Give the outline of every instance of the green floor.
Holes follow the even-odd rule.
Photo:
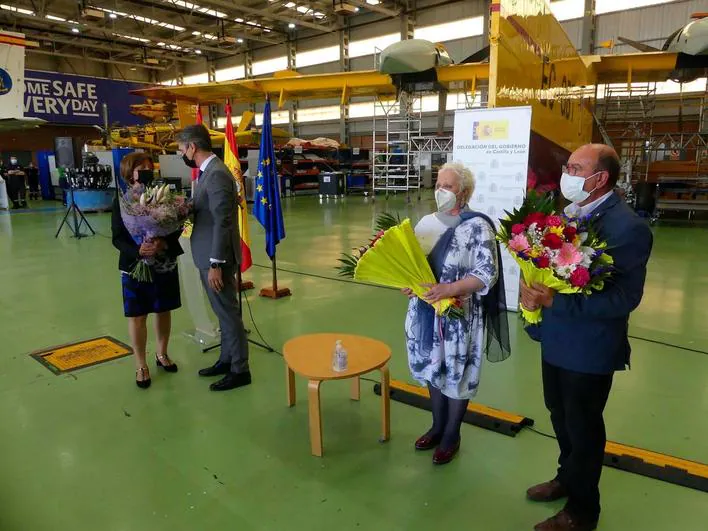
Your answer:
[[[251,350],[254,386],[225,394],[211,393],[196,371],[214,360],[214,354],[203,354],[181,334],[190,327],[188,312],[176,313],[171,354],[181,367],[176,376],[153,371],[153,386],[145,392],[134,387],[133,361],[127,358],[57,377],[27,355],[35,349],[106,334],[128,341],[122,310],[116,252],[110,244],[108,214],[88,217],[100,235],[77,242],[67,231],[53,239],[62,213],[37,204],[33,213],[0,214],[0,328],[2,335],[0,378],[0,531],[257,530],[430,530],[434,529],[523,530],[552,514],[560,505],[535,505],[524,500],[525,487],[553,475],[556,442],[526,430],[514,439],[465,424],[461,454],[450,466],[433,468],[429,455],[412,452],[413,440],[429,427],[429,413],[393,402],[391,442],[378,444],[379,402],[366,382],[360,403],[350,403],[346,383],[327,383],[323,391],[325,458],[310,457],[304,381],[298,379],[299,405],[286,408],[282,359],[255,348]],[[617,375],[606,413],[609,439],[708,463],[708,356],[656,342],[708,350],[706,320],[708,231],[703,227],[659,227],[643,305],[633,316],[631,330],[634,340],[633,370]],[[249,296],[259,330],[278,350],[289,337],[311,332],[336,331],[369,335],[387,342],[393,349],[392,377],[409,381],[402,335],[405,301],[397,292],[330,280],[338,254],[369,237],[373,213],[386,207],[384,201],[368,202],[359,196],[320,205],[317,199],[302,197],[285,202],[287,239],[278,247],[282,283],[293,289],[293,298],[276,302]],[[607,468],[602,477],[603,511],[600,530],[704,530],[708,519],[708,494]],[[551,431],[541,394],[538,348],[512,322],[513,358],[499,365],[488,364],[483,372],[478,402],[531,417],[540,431]],[[260,287],[269,281],[261,229],[252,224],[256,266],[247,275]],[[415,218],[433,205],[425,200],[409,212]],[[405,213],[405,202],[395,199],[389,205]]]

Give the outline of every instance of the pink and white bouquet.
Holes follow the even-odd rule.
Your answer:
[[[535,283],[546,286],[563,294],[581,293],[586,294],[603,289],[605,281],[610,278],[613,270],[613,258],[606,253],[607,245],[593,229],[590,217],[576,218],[554,213],[551,200],[531,192],[527,197],[523,205],[511,213],[507,212],[507,217],[501,221],[501,226],[497,237],[519,265],[525,282],[529,286]],[[541,310],[531,311],[521,306],[523,318],[532,325],[541,321]]]
[[[171,192],[168,185],[158,187],[144,188],[140,187],[136,189],[130,188],[120,196],[119,204],[123,223],[135,242],[139,245],[152,239],[165,237],[180,230],[191,215],[192,205],[185,197]],[[151,266],[155,265],[155,258],[141,258],[130,273],[131,277],[143,282],[152,282]]]

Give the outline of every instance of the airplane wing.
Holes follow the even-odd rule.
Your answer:
[[[328,74],[304,75],[279,73],[273,77],[194,85],[169,87],[161,86],[133,91],[133,94],[164,101],[187,101],[200,104],[221,103],[230,97],[233,102],[261,102],[265,94],[279,101],[279,107],[286,100],[295,99],[330,99],[339,98],[344,102],[350,97],[367,96],[396,97],[397,90],[390,75],[371,70]],[[474,82],[488,78],[489,65],[480,63],[456,65],[437,67],[438,81],[445,86],[455,82]]]
[[[657,52],[649,52],[614,55],[590,56],[582,57],[594,72],[598,83],[660,82],[670,79],[677,66],[679,54],[671,52]]]

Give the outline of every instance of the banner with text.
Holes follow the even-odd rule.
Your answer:
[[[130,94],[131,90],[146,87],[139,83],[50,72],[26,70],[25,77],[24,116],[43,119],[49,122],[74,125],[104,125],[102,104],[107,103],[109,122],[112,126],[118,124],[122,126],[144,124],[146,120],[131,113],[131,106],[145,103],[145,98]]]
[[[455,112],[453,158],[469,167],[475,175],[476,187],[470,203],[471,208],[489,216],[499,229],[499,219],[504,216],[504,212],[521,206],[526,193],[531,127],[531,107],[508,107],[504,108],[461,110]],[[509,310],[518,310],[520,269],[505,249],[501,249],[505,277],[507,306]]]
[[[0,32],[0,119],[23,119],[24,72],[25,56],[24,35],[20,33],[8,32]]]

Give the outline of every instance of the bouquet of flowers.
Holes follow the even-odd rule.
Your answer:
[[[603,289],[605,281],[610,278],[613,270],[613,259],[606,253],[607,243],[601,240],[593,229],[590,217],[574,218],[555,213],[550,199],[530,191],[522,206],[511,213],[506,212],[507,217],[501,221],[501,226],[497,237],[519,265],[525,282],[529,286],[535,283],[543,285],[563,294],[581,293],[588,294],[592,291]],[[541,322],[541,310],[531,311],[521,306],[523,319],[532,325]]]
[[[183,196],[173,194],[169,189],[168,184],[160,187],[129,189],[121,195],[119,201],[121,216],[125,226],[135,242],[139,245],[154,238],[163,237],[180,230],[190,215],[192,206]],[[130,276],[141,282],[152,282],[152,275],[150,267],[155,264],[155,258],[141,258],[130,272]]]
[[[356,255],[345,254],[340,260],[341,264],[338,268],[339,275],[397,289],[410,288],[421,300],[427,291],[422,284],[433,284],[437,282],[425,255],[415,235],[409,219],[402,221],[398,218],[387,213],[378,218],[374,237],[369,243],[355,249]],[[461,301],[456,299],[445,299],[433,304],[438,315],[456,318],[462,317],[464,313]]]

